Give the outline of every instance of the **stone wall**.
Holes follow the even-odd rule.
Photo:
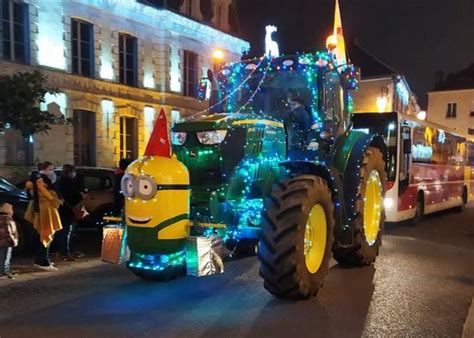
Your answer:
[[[206,108],[206,104],[182,95],[182,78],[184,49],[198,54],[199,76],[205,76],[207,69],[213,67],[212,54],[216,47],[225,51],[226,61],[240,60],[242,49],[249,44],[212,27],[170,12],[157,10],[139,3],[120,0],[59,0],[54,2],[54,7],[41,0],[25,0],[29,5],[31,65],[20,65],[0,59],[0,74],[11,74],[39,69],[47,76],[49,84],[60,89],[65,95],[60,109],[65,118],[72,119],[74,110],[86,110],[94,113],[96,126],[95,154],[97,167],[114,167],[120,159],[120,116],[137,118],[138,132],[136,136],[139,155],[143,154],[157,113],[163,108],[169,117],[171,111],[178,111],[182,117],[198,112]],[[94,78],[71,75],[71,21],[73,17],[92,23],[94,28]],[[46,135],[35,135],[34,146],[34,160],[49,160],[57,164],[72,163],[74,159],[74,137],[73,124],[56,126]],[[117,83],[119,76],[119,49],[118,42],[119,32],[136,36],[138,44],[138,87],[131,87]],[[5,166],[5,142],[0,134],[0,172],[14,177],[17,169]],[[199,20],[199,4],[194,0],[193,16]],[[227,9],[230,0],[216,1]],[[47,102],[56,102],[53,98]]]

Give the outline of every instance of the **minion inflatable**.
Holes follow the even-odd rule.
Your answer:
[[[190,189],[189,174],[185,165],[172,157],[165,114],[162,109],[158,117],[144,156],[130,164],[122,180],[122,192],[125,197],[124,221],[127,227],[127,243],[130,250],[130,260],[127,267],[142,278],[158,280],[167,280],[186,274],[185,251],[186,238],[189,234],[189,211]]]

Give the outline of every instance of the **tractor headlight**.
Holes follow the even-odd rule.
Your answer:
[[[209,131],[199,132],[197,133],[197,137],[201,144],[208,145],[213,145],[217,144],[222,143],[226,136],[227,132],[227,130],[216,130],[214,131]]]
[[[173,132],[171,133],[172,139],[172,144],[175,145],[182,145],[186,142],[187,134],[186,132]]]

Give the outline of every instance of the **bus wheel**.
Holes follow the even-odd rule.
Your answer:
[[[463,190],[461,198],[462,202],[460,203],[463,203],[459,206],[455,208],[455,211],[460,213],[464,211],[465,207],[465,206],[467,203],[468,197],[467,192],[467,188],[465,187],[463,187]]]
[[[417,224],[421,222],[422,219],[424,214],[424,196],[422,192],[420,191],[418,194],[417,200],[415,206],[415,214],[413,218],[411,219],[410,223],[412,226],[416,226]]]

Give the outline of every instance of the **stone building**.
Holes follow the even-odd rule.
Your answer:
[[[420,111],[415,94],[411,90],[405,77],[370,54],[356,43],[350,42],[348,45],[348,54],[351,60],[356,66],[361,68],[361,76],[360,89],[354,92],[353,99],[355,113],[364,112],[396,112],[414,115]]]
[[[471,66],[455,74],[450,74],[446,79],[438,78],[438,82],[433,90],[427,94],[429,98],[427,116],[428,120],[432,121],[458,131],[459,133],[473,137],[474,133],[474,63]]]
[[[44,108],[57,115],[60,120],[68,119],[70,123],[59,123],[47,134],[39,134],[32,137],[29,145],[13,130],[1,130],[0,135],[0,174],[9,176],[22,165],[27,166],[39,160],[49,160],[57,164],[70,163],[85,166],[113,167],[121,157],[135,158],[143,153],[157,113],[163,108],[168,115],[171,123],[205,108],[195,97],[198,80],[214,65],[213,52],[220,48],[225,58],[217,62],[239,60],[249,44],[233,34],[236,18],[234,6],[231,0],[136,1],[132,0],[2,0],[1,14],[2,22],[0,36],[0,74],[10,74],[38,69],[47,75],[49,84],[62,89],[62,94],[46,97]]]

